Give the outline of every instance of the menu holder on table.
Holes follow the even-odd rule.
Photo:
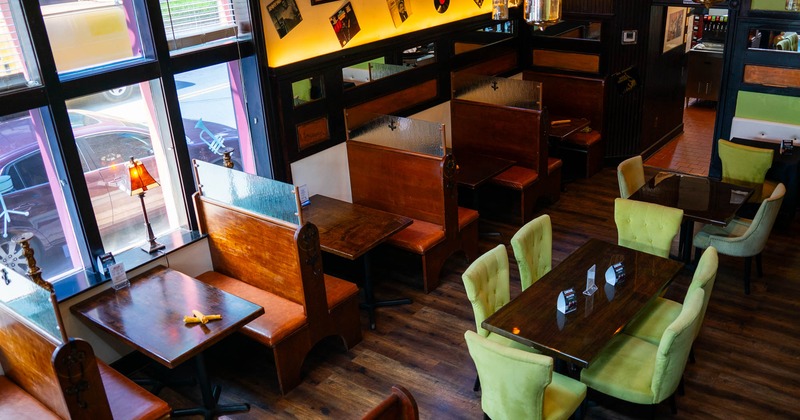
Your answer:
[[[606,280],[607,284],[614,286],[623,282],[625,278],[625,271],[624,267],[622,263],[617,263],[612,265],[606,270],[605,275]]]
[[[559,293],[557,304],[558,311],[565,314],[570,313],[577,310],[577,298],[573,289],[571,288]]]
[[[792,155],[794,145],[792,139],[785,139],[781,141],[780,150],[780,154],[785,155]]]
[[[731,204],[738,204],[742,203],[746,200],[749,195],[750,194],[746,191],[736,190],[731,190],[731,194],[730,201]]]
[[[596,292],[597,288],[595,281],[596,264],[595,264],[587,271],[587,275],[586,288],[583,292],[584,295],[591,296]]]

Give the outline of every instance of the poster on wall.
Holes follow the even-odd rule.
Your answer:
[[[395,27],[399,27],[402,23],[406,21],[411,14],[411,7],[410,0],[387,0],[387,5]]]
[[[450,0],[433,0],[435,9],[436,8],[437,13],[445,13],[449,7]]]
[[[347,4],[330,17],[330,22],[336,34],[342,48],[360,31],[360,27],[353,9],[349,1]]]
[[[278,33],[280,38],[284,37],[303,20],[297,5],[296,0],[276,0],[267,5],[267,10]]]
[[[483,4],[484,0],[474,0],[474,1],[478,7],[479,8],[481,8]]]
[[[684,41],[684,32],[686,24],[686,8],[682,7],[667,7],[667,14],[666,18],[663,51],[664,53],[678,46],[683,45]]]

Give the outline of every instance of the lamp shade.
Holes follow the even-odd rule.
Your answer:
[[[129,171],[130,189],[131,196],[143,193],[160,185],[149,173],[146,168],[142,163],[142,162],[131,157],[128,167]]]
[[[548,26],[558,23],[561,17],[561,0],[524,0],[524,17],[527,23],[534,26],[538,29],[543,29]]]

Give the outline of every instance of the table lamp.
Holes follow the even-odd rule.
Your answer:
[[[130,192],[131,196],[138,194],[141,201],[142,208],[147,235],[148,243],[144,245],[141,249],[149,253],[153,253],[166,247],[162,244],[156,242],[151,225],[149,221],[144,200],[145,192],[151,189],[158,187],[160,184],[151,176],[142,162],[131,157],[128,167],[129,168]]]

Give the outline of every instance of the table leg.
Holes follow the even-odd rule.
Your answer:
[[[372,267],[370,253],[368,252],[363,256],[364,266],[364,280],[365,302],[360,305],[362,309],[367,309],[370,327],[372,331],[376,328],[375,313],[375,308],[382,307],[403,305],[412,303],[412,300],[408,298],[403,298],[391,300],[377,301],[375,300],[372,282]]]
[[[214,418],[220,414],[227,413],[245,412],[250,410],[249,404],[218,405],[218,400],[222,389],[218,386],[212,387],[207,374],[203,353],[201,352],[195,356],[196,373],[202,396],[203,405],[200,407],[173,410],[171,415],[175,417],[193,415],[203,415],[205,419],[209,420]]]
[[[685,263],[691,262],[691,253],[693,241],[694,221],[685,219],[681,222],[679,242],[679,259]]]

